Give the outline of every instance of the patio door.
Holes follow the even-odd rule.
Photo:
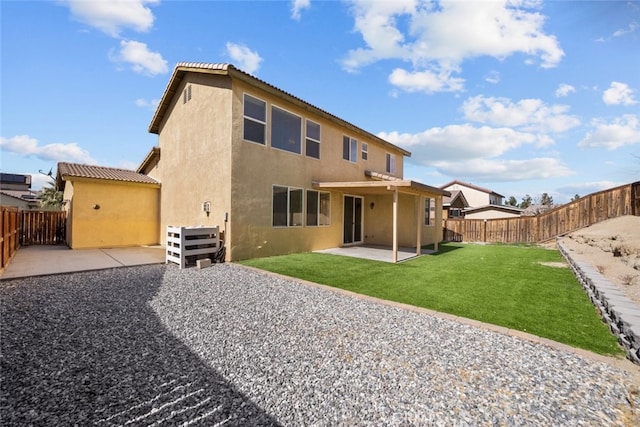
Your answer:
[[[348,196],[344,195],[344,208],[343,223],[344,231],[343,244],[351,244],[362,243],[363,212],[362,208],[363,204],[363,198],[356,196]]]

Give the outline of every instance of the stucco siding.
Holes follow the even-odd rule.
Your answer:
[[[339,127],[330,121],[283,99],[240,82],[234,81],[233,90],[232,171],[230,223],[227,230],[230,244],[228,251],[232,260],[329,248],[342,245],[343,239],[343,193],[331,192],[331,226],[272,227],[272,185],[303,189],[312,190],[313,181],[366,181],[365,171],[370,170],[385,173],[386,153],[392,153],[396,158],[396,176],[401,177],[403,169],[403,156],[401,152],[384,147],[359,132]],[[302,154],[293,153],[272,147],[271,122],[272,105],[302,118]],[[243,101],[245,93],[267,102],[266,145],[246,141],[243,137]],[[320,160],[306,156],[304,149],[304,125],[306,118],[321,125]],[[357,160],[353,162],[343,159],[343,135],[358,140]],[[376,232],[380,226],[376,219],[368,220],[366,211],[363,235],[370,226],[375,237],[365,240],[390,242],[391,237],[385,232]],[[368,145],[367,160],[362,160],[362,142]],[[384,202],[390,204],[392,200],[390,194]],[[380,223],[383,229],[388,225]],[[383,220],[389,222],[389,216]]]
[[[72,212],[71,219],[68,225],[68,244],[72,249],[150,245],[158,244],[159,208],[160,189],[156,186],[121,182],[93,180],[76,181],[66,183],[64,195],[65,199],[71,200],[69,208]]]
[[[219,225],[224,231],[224,214],[230,212],[231,132],[232,127],[230,78],[223,76],[188,74],[171,101],[170,112],[160,127],[159,146],[161,150],[161,159],[151,175],[162,182],[160,241],[164,244],[167,225],[180,226],[212,226]],[[208,215],[203,209],[203,202],[210,202],[210,211]],[[190,92],[190,99],[185,100],[185,89]]]

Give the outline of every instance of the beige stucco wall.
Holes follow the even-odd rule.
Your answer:
[[[396,155],[396,177],[403,177],[403,151],[381,144],[355,128],[343,129],[329,119],[308,111],[308,106],[296,105],[281,97],[236,79],[232,83],[229,77],[188,73],[177,91],[159,131],[160,162],[149,174],[162,182],[162,189],[160,238],[163,243],[166,226],[220,225],[225,232],[228,261],[321,249],[343,245],[343,192],[331,192],[331,224],[327,226],[272,227],[272,185],[314,190],[313,181],[365,181],[365,169],[385,173],[386,152]],[[304,119],[312,120],[321,126],[320,160],[304,156],[304,137],[302,138],[303,154],[296,154],[270,147],[271,105],[276,106],[301,117],[304,130]],[[364,243],[391,244],[392,217],[391,210],[392,197],[389,193],[384,195],[364,195]],[[267,102],[267,144],[263,145],[243,140],[243,98],[246,93]],[[417,221],[414,196],[402,195],[401,199],[400,234],[401,244],[415,246]],[[354,163],[342,159],[342,142],[344,134],[358,140],[358,161]],[[183,104],[183,90],[191,83],[192,99]],[[211,214],[207,217],[200,207],[204,201],[211,201]],[[368,161],[361,160],[362,142],[368,143]],[[230,221],[225,225],[222,220],[226,212]],[[377,205],[373,211],[368,206],[372,200]],[[423,231],[423,241],[432,235]]]
[[[164,244],[166,240],[166,225],[179,226],[219,226],[224,232],[224,213],[230,212],[231,188],[231,103],[230,78],[222,76],[206,76],[188,73],[171,103],[170,108],[160,128],[159,138],[160,160],[157,167],[148,174],[162,183],[161,216],[159,240]],[[191,84],[191,99],[184,104],[183,92],[186,86]],[[203,211],[203,202],[210,202],[211,210],[209,214]]]
[[[134,246],[158,244],[159,208],[160,188],[155,185],[99,180],[74,180],[65,183],[64,199],[70,201],[65,204],[65,209],[69,211],[67,227],[67,243],[72,249]]]

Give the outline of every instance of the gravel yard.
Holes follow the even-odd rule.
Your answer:
[[[207,269],[179,269],[175,266],[155,265],[32,278],[0,282],[1,316],[1,347],[0,422],[4,425],[226,425],[347,426],[372,425],[638,425],[640,397],[635,377],[616,367],[547,346],[406,309],[356,298],[265,274],[233,264],[219,264]]]

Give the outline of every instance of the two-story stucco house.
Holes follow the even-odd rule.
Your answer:
[[[158,146],[153,148],[137,170],[161,182],[161,235],[168,226],[219,225],[224,232],[228,260],[234,260],[323,249],[348,245],[367,244],[415,247],[428,244],[438,244],[442,236],[442,197],[449,192],[403,178],[403,161],[409,152],[228,64],[179,63],[175,68],[149,127],[149,131],[158,135]]]
[[[486,219],[516,217],[522,215],[522,209],[511,206],[504,205],[504,196],[492,190],[461,181],[455,180],[438,187],[452,193],[451,197],[445,201],[445,210],[450,218],[463,216],[468,219]],[[453,214],[454,208],[456,214]]]

